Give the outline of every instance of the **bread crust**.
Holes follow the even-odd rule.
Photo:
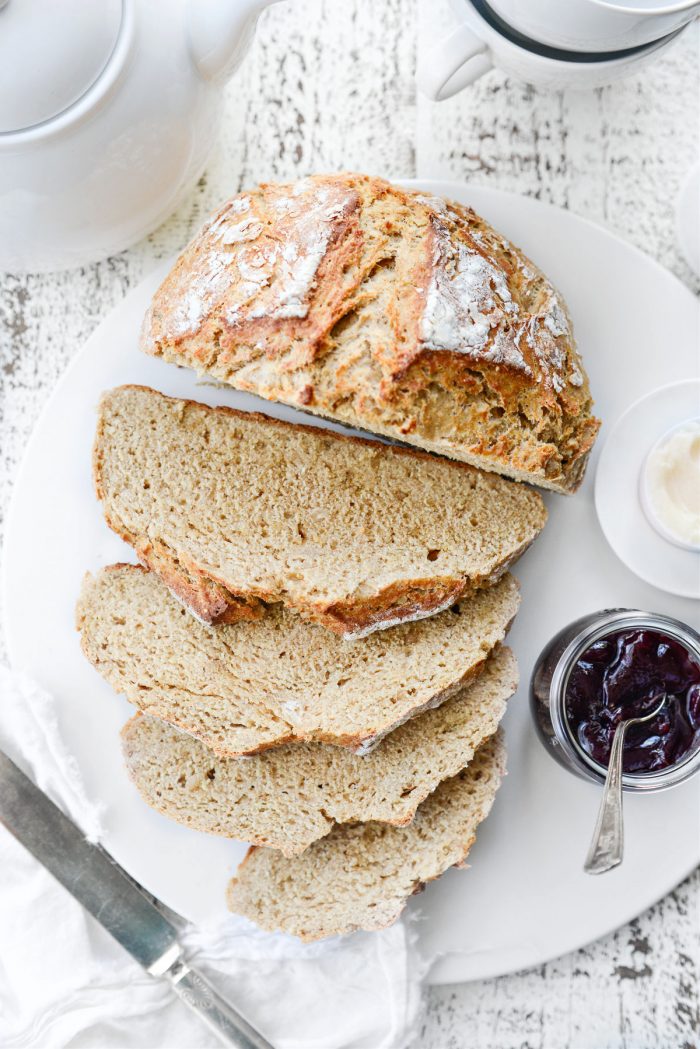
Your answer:
[[[451,606],[471,591],[489,586],[498,580],[532,543],[546,522],[547,512],[539,497],[531,493],[537,519],[531,537],[495,566],[492,572],[481,577],[451,576],[413,579],[391,584],[372,596],[327,604],[296,602],[288,595],[284,602],[303,616],[349,641],[360,639],[377,630],[430,616]],[[141,562],[156,573],[186,607],[201,621],[209,625],[256,619],[264,614],[265,605],[279,601],[279,595],[254,586],[244,593],[235,593],[211,568],[200,565],[171,549],[162,539],[135,534],[106,507],[107,494],[102,477],[102,442],[106,433],[100,416],[93,448],[93,475],[96,494],[105,507],[105,518],[109,527],[134,548]],[[270,427],[311,433],[327,440],[377,448],[377,441],[369,438],[343,434],[309,425],[284,421],[256,412],[246,412],[226,406],[205,407],[208,412],[234,419],[255,419]],[[179,400],[183,405],[201,408],[201,403],[188,399],[174,399],[140,384],[127,384],[103,395],[103,400],[122,390],[143,391],[168,401]],[[420,450],[392,445],[390,454],[415,460],[432,461],[434,456]],[[451,467],[472,474],[475,468],[463,462],[452,462]]]
[[[592,401],[564,303],[540,269],[468,207],[400,189],[383,180],[350,173],[309,178],[290,186],[264,184],[227,202],[185,250],[157,292],[142,328],[142,350],[244,390],[549,489],[567,493],[579,487],[600,424],[591,413]],[[289,306],[290,271],[283,248],[313,271]]]

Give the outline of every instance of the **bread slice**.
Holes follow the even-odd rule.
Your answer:
[[[96,486],[108,522],[198,617],[209,623],[220,621],[228,593],[232,600],[278,602],[350,640],[379,629],[428,616],[450,606],[473,588],[491,584],[529,545],[544,525],[546,514],[540,497],[529,489],[468,467],[411,451],[280,422],[262,416],[172,399],[145,388],[121,387],[102,397],[94,458]],[[215,602],[201,589],[194,593],[192,578],[209,580],[218,592]]]
[[[192,828],[278,849],[287,856],[301,852],[338,824],[373,821],[402,825],[410,821],[420,803],[445,779],[455,775],[470,762],[478,746],[495,732],[518,682],[516,660],[508,648],[499,648],[490,658],[480,678],[440,706],[415,717],[384,738],[369,755],[362,757],[338,747],[321,744],[295,744],[274,748],[252,758],[219,758],[197,739],[153,717],[139,714],[129,720],[122,730],[122,747],[128,773],[146,802],[161,813]]]
[[[515,246],[466,206],[402,189],[380,179],[349,173],[311,177],[292,184],[264,184],[226,202],[185,250],[157,292],[142,328],[143,350],[233,386],[481,467],[562,492],[574,491],[580,483],[599,425],[565,303],[545,275]]]
[[[264,930],[288,932],[308,941],[359,930],[376,930],[397,920],[409,897],[453,865],[462,865],[475,839],[476,828],[487,815],[505,770],[505,749],[500,732],[482,745],[467,768],[444,782],[420,805],[411,824],[401,828],[375,822],[337,827],[301,854],[290,858],[276,850],[251,848],[227,890],[228,908],[252,920]]]
[[[489,652],[502,640],[519,604],[518,586],[511,576],[436,617],[405,625],[351,645],[277,606],[261,620],[209,628],[188,615],[156,575],[137,566],[119,565],[86,577],[78,606],[78,622],[84,654],[113,687],[141,710],[188,731],[221,755],[249,753],[280,744],[305,740],[366,749],[397,725],[427,707],[439,704],[474,678],[483,668]]]

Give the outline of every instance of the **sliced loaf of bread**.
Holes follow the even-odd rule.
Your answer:
[[[409,897],[453,865],[463,864],[476,835],[476,828],[487,815],[505,770],[505,750],[500,732],[482,745],[467,768],[444,782],[421,804],[409,826],[397,827],[375,822],[338,827],[298,856],[285,857],[280,851],[252,848],[227,889],[228,908],[250,919],[265,930],[282,930],[308,941],[361,929],[372,930],[389,925],[398,918]]]
[[[141,710],[186,730],[221,755],[248,753],[293,741],[327,742],[354,749],[367,748],[393,728],[425,708],[439,704],[475,677],[483,668],[490,651],[502,640],[518,608],[519,592],[513,577],[507,574],[493,587],[476,593],[461,604],[434,617],[374,635],[353,645],[275,605],[262,620],[211,627],[197,622],[182,607],[156,575],[138,566],[117,565],[85,578],[76,616],[84,653],[106,680]]]
[[[528,488],[465,465],[376,442],[342,436],[320,429],[283,423],[258,415],[169,398],[144,387],[122,387],[105,394],[101,403],[94,455],[95,484],[108,522],[201,620],[208,622],[256,614],[254,601],[278,602],[350,640],[382,628],[428,616],[448,607],[473,588],[489,586],[530,544],[544,525],[546,513],[540,496]]]
[[[479,745],[496,731],[509,699],[517,687],[517,664],[510,650],[503,647],[493,653],[479,679],[437,708],[423,713],[392,732],[367,756],[358,756],[342,748],[321,744],[295,744],[274,748],[251,758],[220,758],[197,739],[153,717],[136,715],[122,729],[122,747],[129,775],[146,802],[161,813],[192,828],[278,849],[287,856],[301,852],[339,824],[374,821],[403,825],[410,821],[419,805],[444,779],[454,776],[469,763]]]

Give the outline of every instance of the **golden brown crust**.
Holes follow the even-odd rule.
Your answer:
[[[478,578],[419,579],[393,584],[372,597],[327,605],[297,605],[290,603],[303,617],[348,640],[357,640],[376,629],[431,616],[453,605],[472,591],[493,585],[524,552],[531,544],[532,540],[522,546],[490,575]],[[195,569],[202,581],[202,586],[196,590],[188,584],[188,578],[172,570],[171,565],[178,560],[165,561],[165,571],[155,561],[142,557],[138,542],[135,547],[140,560],[159,575],[176,596],[203,622],[213,625],[260,618],[264,613],[264,606],[279,599],[269,592],[258,590],[254,596],[235,595],[219,582]]]
[[[257,598],[247,595],[237,595],[202,572],[194,563],[176,555],[160,540],[153,541],[140,539],[133,544],[136,554],[143,565],[157,574],[181,602],[200,620],[211,625],[258,619],[264,615],[264,606]]]
[[[546,522],[547,512],[543,504],[533,492],[532,499],[537,501],[538,516],[537,527],[531,538],[495,567],[489,575],[481,578],[451,577],[408,580],[392,584],[374,595],[331,604],[298,604],[289,595],[284,601],[304,617],[349,640],[361,638],[371,631],[399,623],[427,617],[455,603],[469,591],[491,585],[524,553]],[[134,548],[141,562],[155,572],[198,619],[210,625],[260,618],[264,613],[264,605],[281,600],[279,595],[259,588],[253,588],[245,594],[233,593],[224,580],[172,550],[163,541],[133,534],[105,508],[105,518],[109,527]],[[375,447],[378,442],[363,437],[342,434],[308,425],[288,422],[254,412],[248,413],[226,406],[217,406],[206,410],[231,418],[244,419],[254,418],[271,427],[308,432],[332,441]],[[93,473],[97,498],[104,502],[105,496],[102,474],[101,444],[105,429],[99,421],[93,452]],[[392,455],[427,461],[433,460],[431,454],[412,448],[392,446]],[[143,390],[168,400],[166,396],[139,384],[125,384],[119,390]],[[472,473],[475,468],[463,462],[453,462],[453,468]],[[183,405],[201,407],[200,403],[184,398]]]
[[[448,608],[472,591],[493,585],[535,540],[531,540],[519,548],[512,556],[505,560],[488,576],[477,578],[416,579],[389,586],[370,599],[358,599],[301,613],[344,638],[354,640],[379,627],[427,617]]]
[[[391,625],[396,621],[405,621],[430,616],[454,604],[472,584],[464,579],[446,578],[442,580],[428,579],[393,584],[371,598],[354,600],[331,605],[315,613],[316,620],[333,632],[348,638],[357,638],[379,626]]]
[[[143,327],[142,348],[147,352],[214,377],[233,386],[460,460],[558,491],[571,492],[579,486],[600,423],[592,416],[590,394],[563,301],[536,266],[467,207],[407,192],[380,179],[346,174],[311,178],[291,186],[265,184],[228,202],[182,255],[156,295]]]
[[[260,618],[264,615],[264,606],[260,600],[250,595],[237,595],[210,578],[193,564],[187,565],[168,548],[165,543],[135,536],[113,515],[105,511],[105,522],[121,539],[133,547],[142,567],[158,575],[175,596],[201,621],[210,625],[216,625]]]

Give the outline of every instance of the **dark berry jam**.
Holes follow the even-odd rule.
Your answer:
[[[677,764],[700,746],[700,663],[676,640],[659,632],[643,629],[633,629],[606,635],[586,649],[571,670],[565,694],[565,712],[570,728],[584,751],[601,766],[607,767],[615,731],[621,721],[650,713],[665,692],[669,699],[659,714],[649,722],[627,729],[623,758],[623,768],[626,773],[642,773],[662,770]]]

